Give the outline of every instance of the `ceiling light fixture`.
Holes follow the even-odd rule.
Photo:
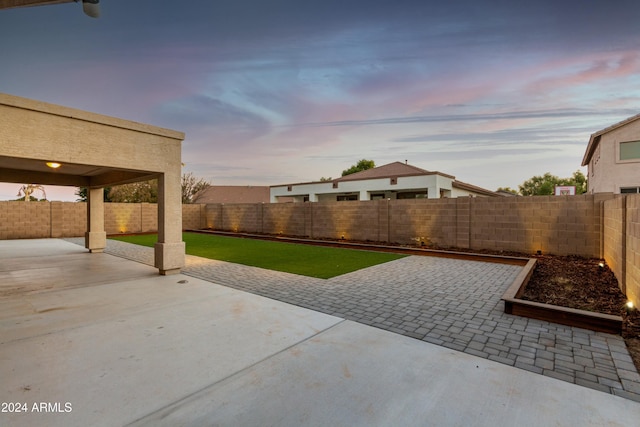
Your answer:
[[[61,164],[56,162],[47,162],[46,165],[51,168],[53,169],[57,169],[57,168],[61,167]]]
[[[85,14],[93,18],[98,18],[100,15],[100,9],[99,0],[82,0],[83,10]],[[79,2],[79,0],[74,1]]]

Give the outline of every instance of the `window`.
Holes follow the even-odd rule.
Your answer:
[[[640,193],[640,187],[621,187],[620,189],[620,193],[623,194],[635,194]]]
[[[640,160],[640,141],[632,141],[628,142],[620,142],[619,160]]]
[[[397,195],[397,199],[412,199],[427,198],[428,196],[427,190],[423,190],[425,191],[402,192],[398,192]]]
[[[372,193],[370,196],[370,200],[381,200],[385,199],[385,194],[383,193]]]
[[[341,195],[337,196],[337,201],[357,201],[358,199],[358,195],[356,194],[352,194],[348,195]]]

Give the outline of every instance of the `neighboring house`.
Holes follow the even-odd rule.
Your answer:
[[[202,190],[195,195],[193,199],[193,203],[207,204],[212,203],[269,203],[269,187],[265,186],[218,186],[212,185]]]
[[[272,203],[287,201],[302,202],[309,201],[314,202],[360,200],[397,199],[436,198],[452,198],[464,196],[499,196],[495,192],[458,181],[453,176],[433,171],[428,171],[402,162],[396,162],[345,176],[334,180],[317,182],[277,185],[270,187],[270,199]]]
[[[581,166],[588,166],[588,193],[612,192],[616,194],[625,193],[640,193],[640,113],[595,133],[591,135]]]
[[[503,190],[497,190],[496,193],[497,194],[501,196],[508,197],[513,197],[518,196],[518,194]]]

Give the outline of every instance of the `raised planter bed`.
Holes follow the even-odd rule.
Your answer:
[[[531,258],[512,284],[503,295],[502,299],[505,303],[505,313],[527,317],[596,331],[614,334],[621,334],[622,330],[623,321],[622,317],[604,314],[583,310],[569,308],[520,299],[531,276],[535,267],[536,260]]]

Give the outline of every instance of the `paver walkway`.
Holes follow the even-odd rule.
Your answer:
[[[191,256],[187,256],[184,274],[383,329],[551,377],[634,400],[640,402],[640,377],[621,337],[507,314],[503,312],[503,303],[500,298],[522,267],[510,265],[419,256],[411,256],[326,280],[302,276]],[[153,265],[153,249],[117,241],[109,240],[105,252],[148,264]],[[75,243],[84,244],[83,239],[66,239]]]

